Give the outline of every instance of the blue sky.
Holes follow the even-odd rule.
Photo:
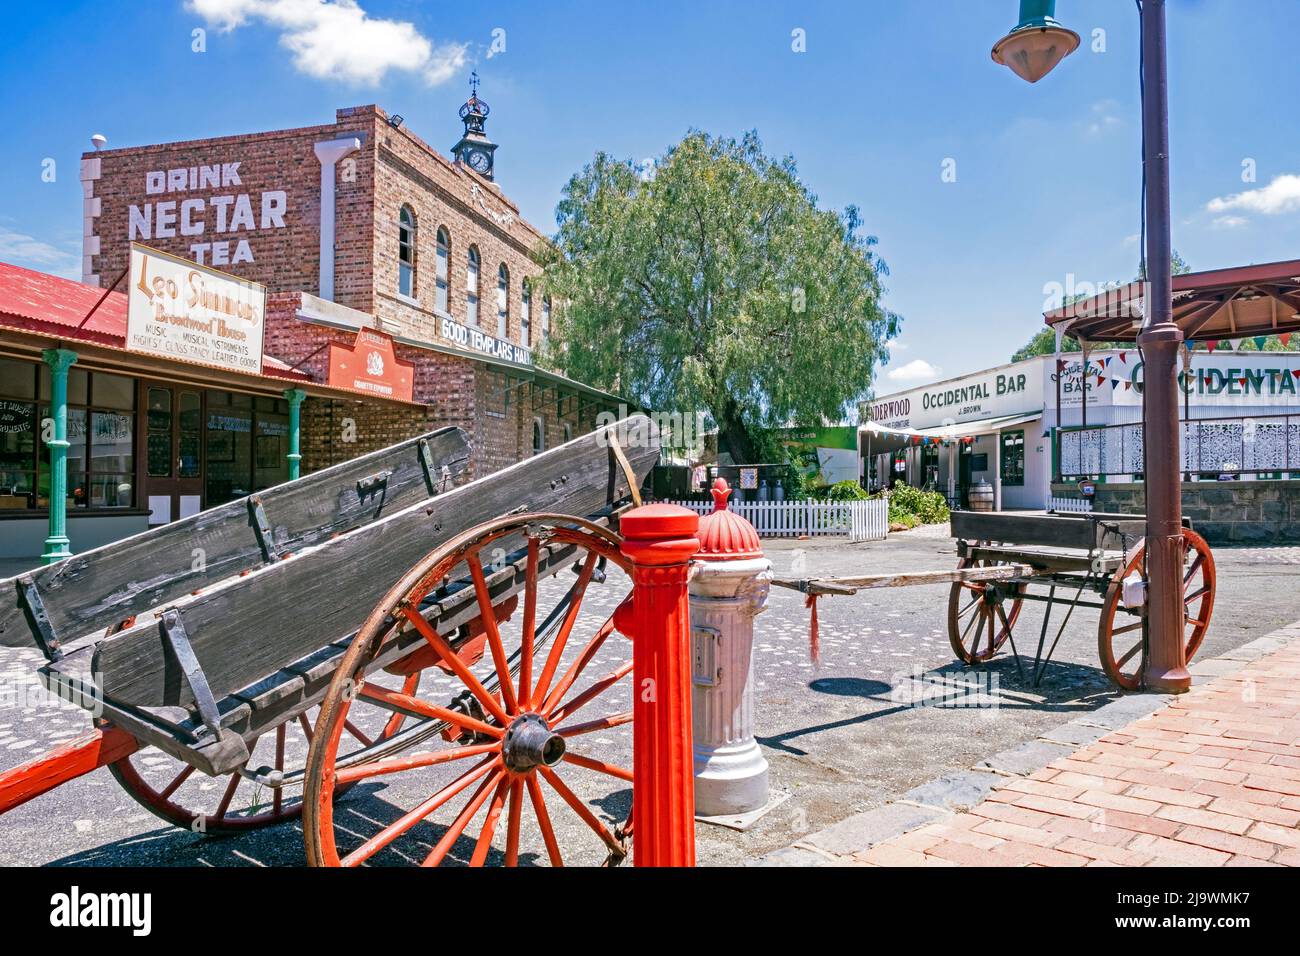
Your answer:
[[[1138,257],[1140,146],[1136,9],[1130,0],[1058,0],[1058,18],[1083,36],[1081,49],[1033,87],[990,61],[989,48],[1016,21],[1016,0],[694,3],[674,2],[427,3],[410,0],[150,0],[71,1],[12,10],[0,39],[0,84],[12,103],[0,135],[0,260],[79,276],[81,213],[77,159],[97,131],[118,147],[331,121],[336,107],[378,102],[441,149],[454,142],[469,69],[478,68],[498,151],[498,180],[530,220],[549,233],[562,184],[599,149],[636,160],[657,155],[692,127],[727,136],[755,127],[769,152],[795,155],[802,176],[826,207],[857,204],[891,271],[887,303],[905,318],[889,364],[877,373],[877,394],[998,364],[1040,327],[1042,311],[1053,289],[1133,277]],[[1287,0],[1171,0],[1169,12],[1174,245],[1195,269],[1300,257],[1300,128],[1288,120],[1297,99],[1294,38],[1300,30],[1300,4]],[[191,51],[193,29],[206,28],[206,52]],[[804,30],[805,52],[792,50],[794,30]],[[53,183],[41,178],[48,158],[56,161]]]

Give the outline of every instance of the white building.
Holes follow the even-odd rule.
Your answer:
[[[1041,356],[875,398],[861,405],[859,447],[863,478],[873,489],[897,480],[946,492],[952,503],[965,507],[969,486],[983,479],[994,485],[996,509],[1040,509],[1050,506],[1053,480],[1068,482],[1085,477],[1114,482],[1140,481],[1142,470],[1142,358],[1136,349],[1089,351],[1086,367],[1081,353]],[[1181,464],[1188,480],[1217,479],[1223,472],[1264,479],[1300,477],[1300,353],[1220,350],[1198,351],[1184,354]]]

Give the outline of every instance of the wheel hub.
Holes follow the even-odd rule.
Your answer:
[[[529,713],[518,716],[507,728],[502,744],[502,758],[508,770],[517,773],[524,773],[538,766],[553,766],[563,758],[566,746],[564,738],[551,730],[545,719],[538,714]]]

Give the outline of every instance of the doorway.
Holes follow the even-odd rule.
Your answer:
[[[147,381],[142,383],[142,403],[146,411],[145,492],[150,513],[148,521],[151,526],[163,524],[198,513],[203,508],[203,392],[196,388]]]

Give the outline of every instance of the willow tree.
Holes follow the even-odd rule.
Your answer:
[[[545,288],[557,302],[555,348],[544,353],[541,360],[580,380],[624,394],[659,412],[705,413],[719,429],[719,445],[741,463],[764,451],[763,431],[775,426],[820,424],[839,419],[869,388],[875,363],[888,359],[885,343],[896,334],[900,319],[881,305],[886,265],[874,254],[875,237],[862,235],[857,210],[851,206],[841,214],[817,208],[816,198],[800,180],[793,159],[767,157],[755,132],[738,141],[692,132],[649,166],[617,160],[602,152],[568,181],[557,209],[558,233],[545,255]]]

